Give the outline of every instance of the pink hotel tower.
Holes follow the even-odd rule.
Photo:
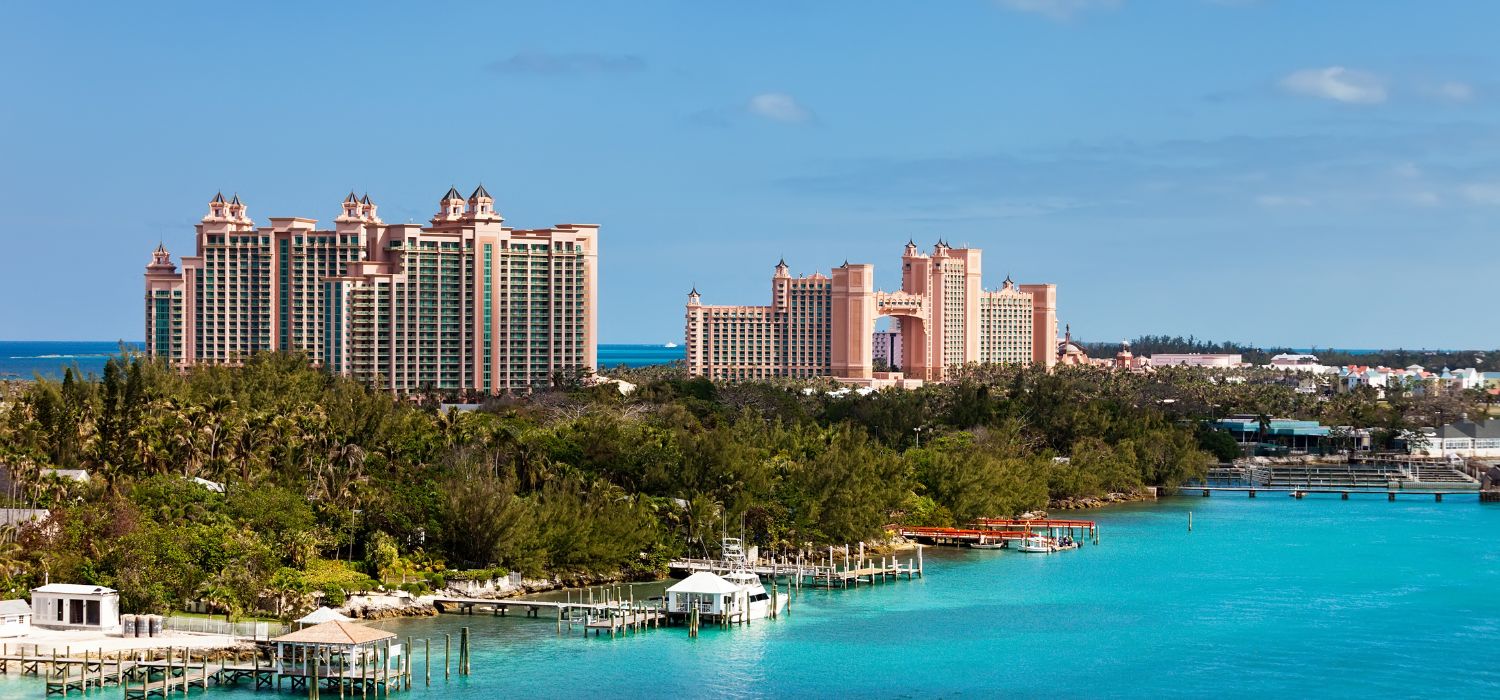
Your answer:
[[[428,226],[383,223],[369,197],[347,196],[332,230],[318,229],[316,220],[292,217],[270,218],[270,226],[256,227],[239,198],[214,197],[196,230],[197,255],[183,257],[179,272],[164,245],[157,248],[145,274],[146,350],[177,365],[232,364],[257,351],[304,351],[323,366],[399,394],[434,389],[492,393],[527,390],[550,383],[555,372],[596,368],[598,226],[566,223],[549,229],[526,230],[507,227],[482,185],[466,199],[451,187]]]
[[[845,263],[828,274],[792,277],[784,260],[777,265],[772,279],[772,303],[768,306],[705,306],[696,288],[689,294],[686,310],[687,365],[691,375],[733,381],[783,377],[830,377],[856,385],[889,385],[909,380],[942,381],[953,368],[972,363],[1031,363],[1051,368],[1056,363],[1056,286],[1052,284],[1015,285],[1008,277],[997,291],[981,287],[981,250],[951,247],[940,241],[928,255],[908,241],[902,259],[902,290],[887,293],[874,288],[874,265]],[[898,374],[873,372],[872,333],[879,316],[890,316],[900,332],[902,365]]]

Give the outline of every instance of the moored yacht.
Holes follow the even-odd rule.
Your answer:
[[[696,610],[700,619],[740,622],[777,616],[786,609],[787,599],[784,594],[773,596],[768,593],[759,576],[750,570],[739,539],[726,537],[723,544],[724,560],[729,569],[723,576],[706,571],[699,571],[667,589],[668,614],[674,618],[685,618]]]

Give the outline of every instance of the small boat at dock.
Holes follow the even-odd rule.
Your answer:
[[[1027,537],[1018,544],[1016,549],[1025,553],[1051,553],[1057,551],[1058,547],[1056,541],[1048,537],[1040,535],[1034,535]]]
[[[970,543],[968,546],[973,549],[992,550],[997,550],[1006,548],[1006,542],[1002,539],[991,541],[985,537],[981,536],[978,541]]]

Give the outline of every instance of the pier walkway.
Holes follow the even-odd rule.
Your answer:
[[[1422,489],[1390,488],[1366,488],[1339,486],[1184,486],[1177,489],[1177,495],[1189,495],[1198,494],[1206,498],[1215,493],[1244,493],[1250,498],[1255,498],[1261,493],[1285,494],[1293,498],[1300,499],[1313,494],[1337,494],[1344,500],[1348,500],[1351,494],[1385,495],[1388,501],[1395,502],[1398,495],[1409,496],[1428,496],[1441,503],[1445,496],[1477,496],[1482,502],[1484,494],[1476,488]]]

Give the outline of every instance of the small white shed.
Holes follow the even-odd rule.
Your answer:
[[[34,614],[33,624],[38,627],[53,629],[76,629],[107,632],[117,632],[121,630],[119,615],[119,593],[113,589],[99,586],[72,584],[48,584],[32,590],[31,607]]]
[[[26,634],[31,630],[32,612],[31,607],[27,601],[23,599],[0,600],[0,637],[12,637]]]

